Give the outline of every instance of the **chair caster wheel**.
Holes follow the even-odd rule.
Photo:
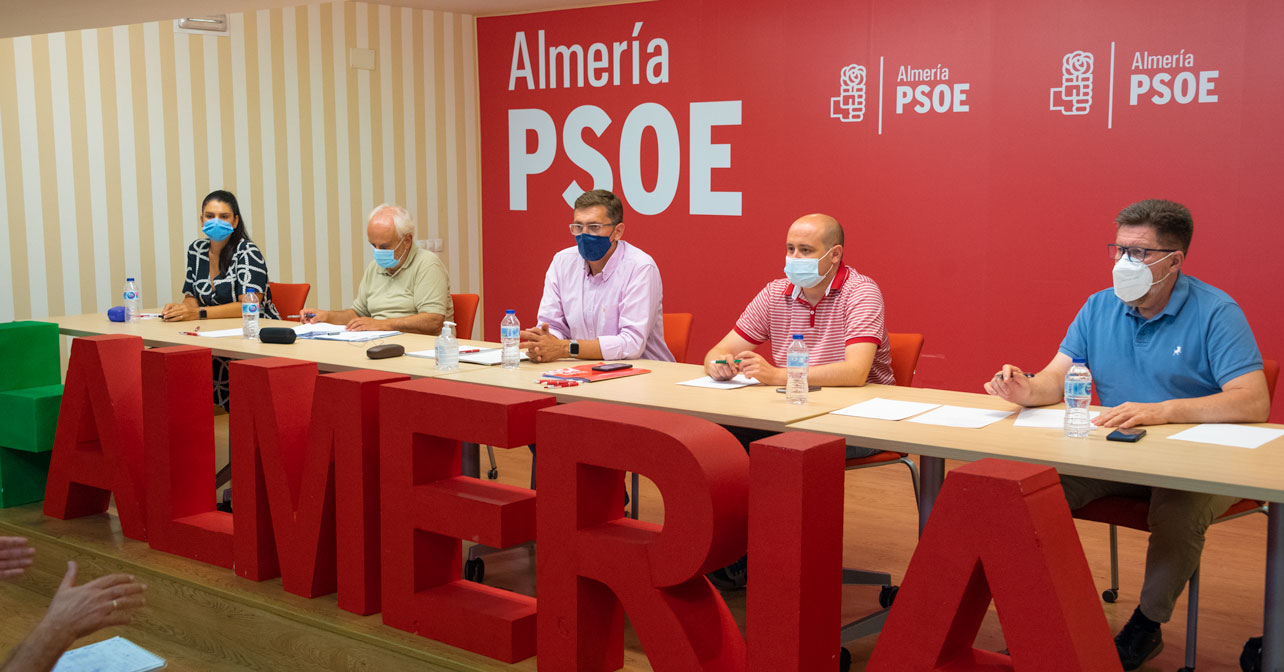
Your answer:
[[[487,473],[487,478],[491,480],[496,480],[498,476],[498,472],[497,468],[491,468]]]
[[[894,586],[885,586],[880,589],[878,601],[880,606],[884,608],[890,608],[892,605],[899,591],[899,586],[892,585]]]
[[[844,648],[840,648],[839,661],[839,668],[840,672],[849,672],[852,663],[851,654]]]
[[[485,564],[482,558],[475,559],[464,562],[464,579],[468,581],[479,583],[483,582],[485,571]]]
[[[1115,603],[1118,597],[1118,591],[1115,589],[1108,589],[1102,592],[1102,599],[1107,603]]]

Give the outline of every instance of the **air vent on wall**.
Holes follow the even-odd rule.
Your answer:
[[[208,35],[229,35],[229,24],[226,14],[200,17],[187,17],[174,20],[174,26],[175,32]]]

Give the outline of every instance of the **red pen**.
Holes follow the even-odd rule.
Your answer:
[[[200,325],[197,325],[193,331],[180,331],[179,334],[182,335],[195,336],[199,336]]]

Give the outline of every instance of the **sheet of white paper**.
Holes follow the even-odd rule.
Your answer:
[[[908,422],[964,428],[981,428],[998,421],[1011,415],[1013,411],[1005,411],[971,408],[945,405],[908,420]]]
[[[329,340],[351,342],[361,342],[381,339],[398,335],[402,332],[396,331],[343,331],[332,333],[320,333],[312,335],[315,340]]]
[[[146,672],[165,668],[167,664],[165,660],[140,647],[127,639],[119,636],[65,652],[55,666],[52,672]]]
[[[1052,428],[1059,429],[1064,428],[1064,421],[1065,411],[1061,409],[1026,408],[1021,410],[1013,425],[1017,427]],[[1089,419],[1097,417],[1100,413],[1096,411],[1089,411]]]
[[[889,420],[901,420],[938,407],[941,404],[892,400],[880,398],[875,398],[831,412],[834,414],[866,418]]]
[[[1253,449],[1284,436],[1284,430],[1231,424],[1212,424],[1199,425],[1170,436],[1172,439]]]
[[[465,346],[460,346],[460,361],[468,363],[483,365],[497,365],[502,363],[502,348],[484,348],[479,350],[473,347]],[[405,353],[411,356],[435,359],[435,350],[430,349]],[[522,351],[519,360],[528,360],[526,353]],[[472,350],[466,353],[465,350]]]
[[[238,328],[210,331],[205,331],[197,332],[197,336],[216,338],[234,336],[241,336],[243,332],[242,328]]]
[[[730,380],[722,381],[715,380],[708,376],[691,380],[676,383],[681,385],[713,389],[734,389],[758,384],[758,381],[746,377],[740,374],[738,374]]]
[[[327,323],[314,323],[310,324],[301,324],[292,328],[296,333],[300,337],[324,333],[334,333],[343,332],[346,328],[342,325],[338,325]]]

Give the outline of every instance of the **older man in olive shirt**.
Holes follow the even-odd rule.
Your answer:
[[[384,204],[377,207],[371,213],[367,227],[367,237],[373,249],[375,259],[366,268],[355,300],[349,309],[334,311],[304,309],[301,314],[304,322],[323,322],[346,325],[348,330],[392,330],[433,335],[439,334],[444,322],[453,318],[453,305],[450,293],[448,274],[441,260],[432,252],[417,248],[414,243],[415,224],[407,211],[400,206]]]

